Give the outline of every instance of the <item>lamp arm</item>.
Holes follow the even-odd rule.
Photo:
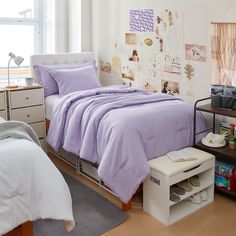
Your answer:
[[[10,82],[9,69],[10,63],[13,58],[11,57],[8,62],[8,86],[10,86]]]

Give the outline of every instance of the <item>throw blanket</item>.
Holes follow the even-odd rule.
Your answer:
[[[17,121],[6,121],[2,118],[0,116],[0,140],[1,140],[12,137],[12,138],[23,139],[30,140],[28,141],[34,142],[38,145],[41,146],[38,137],[34,131],[30,126],[23,122]]]
[[[148,160],[165,154],[170,151],[177,150],[192,145],[193,107],[180,99],[175,97],[163,94],[151,94],[145,90],[121,86],[107,87],[77,92],[72,93],[62,98],[55,108],[53,114],[47,139],[48,143],[57,151],[61,145],[66,150],[80,156],[83,159],[99,164],[98,171],[99,176],[107,186],[111,188],[124,203],[128,202],[139,186],[149,174]],[[204,122],[201,116],[199,120],[203,128]]]

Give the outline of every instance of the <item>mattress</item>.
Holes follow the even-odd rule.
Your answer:
[[[60,99],[59,94],[53,94],[55,95],[47,96],[45,99],[45,113],[46,119],[51,120],[51,117],[53,109],[56,104]]]

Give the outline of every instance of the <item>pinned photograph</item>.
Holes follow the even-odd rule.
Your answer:
[[[134,33],[125,33],[125,42],[126,44],[135,45],[136,43],[136,34]]]
[[[102,72],[111,73],[111,63],[108,62],[104,63],[101,59],[100,64],[100,71]]]
[[[161,92],[164,93],[165,93],[169,95],[179,95],[179,83],[171,81],[163,80],[162,78],[161,83]]]
[[[185,44],[185,59],[187,60],[191,60],[205,62],[206,60],[206,46],[201,45]]]
[[[133,50],[132,53],[133,54],[129,57],[129,61],[139,62],[139,56],[137,50]]]

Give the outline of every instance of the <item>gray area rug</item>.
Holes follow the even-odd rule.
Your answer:
[[[114,227],[118,225],[127,219],[128,215],[115,205],[90,188],[79,182],[69,175],[62,173],[70,189],[72,197],[74,217],[75,218],[76,226],[74,230],[70,234],[65,231],[63,222],[59,222],[54,220],[39,220],[34,223],[34,236],[39,236],[97,236],[108,231]]]

